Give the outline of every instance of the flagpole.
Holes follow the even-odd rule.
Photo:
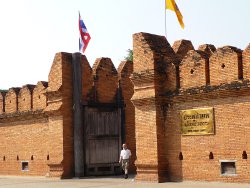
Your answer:
[[[167,33],[166,20],[166,0],[163,1],[165,1],[165,5],[164,9],[165,13],[165,36],[167,39]]]

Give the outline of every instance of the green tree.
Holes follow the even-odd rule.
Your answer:
[[[127,50],[127,54],[124,58],[124,60],[131,61],[133,61],[133,50],[129,49]]]

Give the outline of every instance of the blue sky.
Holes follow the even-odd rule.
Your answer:
[[[6,89],[13,87],[21,87],[26,84],[35,84],[41,80],[47,81],[49,72],[55,53],[60,52],[78,52],[78,12],[79,10],[84,21],[92,38],[85,53],[92,66],[96,58],[103,57],[110,57],[115,65],[117,67],[126,54],[126,50],[132,47],[132,34],[139,32],[146,32],[161,35],[165,35],[165,0],[9,0],[7,1],[0,1],[0,21],[1,25],[0,36],[0,49],[1,56],[0,61],[1,65],[0,72],[0,89]],[[217,47],[228,45],[235,46],[244,50],[250,42],[250,0],[176,0],[184,18],[185,30],[181,29],[174,13],[168,10],[166,14],[167,36],[168,41],[172,45],[175,40],[186,39],[191,40],[195,48],[202,44],[206,43],[213,44]]]

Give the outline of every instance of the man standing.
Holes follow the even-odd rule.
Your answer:
[[[122,145],[123,149],[121,151],[120,156],[119,163],[122,163],[122,167],[125,173],[125,179],[129,178],[128,177],[128,176],[129,160],[131,155],[131,151],[128,149],[126,144],[125,143]]]

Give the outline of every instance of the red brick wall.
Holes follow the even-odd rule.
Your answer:
[[[72,54],[66,53],[57,53],[52,64],[48,78],[49,82],[39,81],[36,86],[30,85],[26,85],[21,88],[12,88],[6,93],[5,104],[3,101],[5,94],[1,92],[0,105],[1,103],[0,124],[0,130],[2,133],[0,140],[3,141],[0,147],[4,148],[2,153],[7,153],[5,163],[0,163],[0,165],[12,166],[9,169],[1,168],[0,174],[25,175],[47,175],[53,177],[70,177],[74,176],[74,162],[73,129],[72,77]],[[93,73],[85,56],[82,56],[82,86],[83,104],[88,104],[88,102],[105,103],[118,103],[118,81],[120,79],[120,87],[123,87],[122,92],[123,99],[125,103],[126,133],[126,137],[133,154],[133,162],[136,156],[135,145],[134,114],[133,104],[130,101],[133,91],[132,82],[128,79],[132,70],[132,64],[127,64],[120,70],[121,76],[118,80],[118,73],[112,62],[109,58],[102,58],[97,60],[93,68]],[[34,160],[31,161],[29,171],[25,173],[20,173],[20,163],[12,161],[17,159],[18,155],[19,160],[28,160],[29,153],[33,153]],[[12,151],[11,144],[16,148],[18,142],[23,149],[19,154],[9,154],[8,152]],[[25,139],[28,137],[21,138],[21,134],[28,134],[25,132],[31,132],[28,139],[32,142],[27,144],[28,149],[26,149]],[[39,163],[34,163],[38,156],[46,156],[39,158]],[[8,144],[9,139],[13,139],[17,142]],[[6,107],[6,112],[2,112],[4,104]],[[33,134],[36,129],[37,135]],[[46,141],[41,141],[40,137]],[[6,159],[11,159],[8,163]]]
[[[225,46],[225,47],[220,48],[211,56],[209,60],[210,70],[210,84],[213,85],[219,85],[222,83],[229,83],[233,81],[237,81],[238,79],[242,77],[242,57],[241,50],[238,49],[234,47],[229,46]]]
[[[242,59],[243,63],[243,75],[244,79],[250,79],[250,43],[244,51],[243,51],[242,55],[243,61]]]
[[[144,106],[140,108],[136,107],[135,109],[136,125],[136,137],[137,143],[136,141],[137,153],[137,162],[136,160],[137,174],[136,179],[138,180],[159,181],[158,166],[159,165],[158,158],[158,153],[157,138],[156,136],[157,132],[156,125],[155,127],[157,117],[156,116],[156,108],[152,105],[142,105]],[[149,157],[144,157],[146,156],[151,156]],[[140,125],[139,123],[138,121],[140,121]]]
[[[132,159],[135,163],[137,171],[136,179],[161,182],[169,180],[174,181],[190,180],[209,181],[250,182],[249,173],[250,167],[246,159],[242,159],[243,150],[249,155],[249,130],[250,88],[248,63],[249,59],[249,46],[244,52],[234,47],[227,46],[215,50],[214,45],[202,45],[195,51],[190,41],[182,40],[175,43],[172,48],[164,37],[145,33],[138,33],[133,36],[134,42],[133,46],[134,54],[133,62],[122,62],[117,71],[109,58],[101,58],[96,60],[92,70],[85,56],[82,56],[82,89],[83,104],[87,105],[92,102],[99,103],[109,103],[124,102],[126,141],[133,154]],[[4,103],[2,93],[0,97],[0,174],[23,175],[44,175],[60,177],[70,177],[74,175],[72,92],[72,53],[56,53],[48,78],[48,85],[41,81],[34,87],[24,86],[20,88],[10,88],[6,94]],[[180,130],[180,110],[201,108],[213,106],[215,121],[215,134],[202,136],[182,136]],[[229,160],[236,160],[236,168],[237,176],[220,176],[220,160]],[[30,170],[24,173],[20,170],[21,160],[28,160]],[[209,152],[214,154],[214,159],[209,159]],[[178,159],[181,151],[184,160]],[[189,74],[192,68],[194,74]],[[6,112],[2,111],[4,105]],[[5,155],[5,161],[1,160]]]
[[[205,71],[209,69],[208,64],[208,56],[200,51],[190,50],[192,51],[189,51],[185,58],[181,61],[179,68],[180,72],[180,87],[184,89],[194,87],[198,87],[206,85],[209,81],[209,78],[208,71]]]
[[[87,59],[85,56],[82,56],[82,94],[83,102],[86,104],[87,101],[91,100],[91,90],[94,84],[93,81],[93,77],[92,68],[91,68]]]
[[[58,114],[59,115],[54,114],[53,116],[52,113],[48,119],[49,133],[48,139],[49,141],[49,153],[50,159],[48,163],[49,169],[48,173],[50,177],[60,177],[64,176],[63,160],[64,158],[63,138],[63,116]]]
[[[203,44],[199,46],[198,49],[199,50],[204,52],[210,57],[216,50],[215,46],[210,44]]]
[[[48,78],[49,86],[49,90],[54,91],[58,91],[62,84],[62,65],[61,63],[62,59],[62,55],[65,53],[57,53],[54,58],[49,74]]]
[[[177,57],[180,61],[185,57],[189,50],[194,50],[194,48],[191,42],[192,41],[186,40],[177,40],[179,41],[175,41],[172,47],[175,52],[175,53]]]
[[[33,85],[26,85],[22,87],[18,95],[18,109],[20,112],[24,111],[28,111],[32,109],[33,107],[33,90],[35,86]]]
[[[13,113],[17,111],[18,109],[18,94],[20,90],[20,88],[10,88],[6,94],[5,99],[5,112],[8,113]]]
[[[72,59],[67,58],[72,54],[58,53],[55,57],[49,76],[49,87],[47,88],[47,82],[38,82],[37,86],[30,85],[26,85],[21,88],[11,88],[6,94],[6,99],[5,101],[6,111],[0,115],[0,152],[1,156],[0,165],[0,174],[21,175],[57,176],[58,177],[72,175],[72,167],[68,168],[69,164],[73,163],[70,160],[73,156],[70,149],[67,149],[68,145],[72,146],[72,142],[68,136],[72,129],[70,111],[72,106],[68,97],[72,99],[70,86],[72,85],[71,74],[68,62]],[[29,171],[21,171],[21,161],[29,161]],[[62,163],[64,159],[69,163],[66,164]],[[63,75],[63,79],[59,77]],[[64,106],[62,106],[64,100]]]
[[[130,171],[132,172],[136,172],[136,169],[134,163],[136,159],[136,150],[135,129],[135,118],[134,113],[135,115],[135,109],[130,99],[131,99],[132,96],[134,92],[133,87],[133,85],[130,79],[131,74],[133,71],[133,62],[129,61],[122,61],[118,68],[118,73],[120,85],[120,88],[122,92],[123,101],[125,105],[124,109],[125,113],[125,140],[128,147],[131,151],[132,155],[131,158],[131,162]]]
[[[0,114],[4,113],[5,109],[5,98],[7,91],[3,91],[1,92],[0,93]]]
[[[33,91],[33,110],[36,111],[34,110],[39,110],[44,109],[47,105],[47,96],[44,94],[46,94],[46,90],[48,86],[48,82],[46,82],[40,81],[40,83],[39,81]]]
[[[74,145],[73,122],[73,87],[72,68],[71,64],[72,58],[72,54],[63,54],[61,64],[62,62],[62,73],[63,77],[62,81],[62,98],[63,98],[62,102],[63,128],[63,168],[64,172],[63,177],[70,177],[74,176]]]
[[[250,119],[248,112],[250,108],[250,96],[246,96],[246,91],[242,96],[242,92],[234,92],[224,92],[225,94],[220,97],[215,97],[219,94],[215,91],[211,97],[205,94],[196,96],[193,98],[189,97],[175,97],[175,103],[167,110],[166,129],[167,156],[169,167],[170,180],[174,181],[181,180],[217,181],[244,182],[250,182],[249,175],[250,166],[246,159],[242,159],[242,154],[245,150],[249,155],[249,144],[250,140],[248,136],[250,133],[249,125]],[[195,136],[181,136],[180,110],[183,110],[197,108],[204,108],[207,107],[214,107],[215,135]],[[236,168],[237,176],[220,176],[220,164],[219,160],[236,160]],[[179,160],[179,154],[181,151],[183,155],[183,160]],[[209,159],[210,152],[213,152],[214,159]],[[244,105],[241,104],[244,100]]]
[[[164,129],[163,114],[161,108],[162,101],[160,95],[165,87],[165,84],[169,84],[167,81],[166,71],[176,59],[174,51],[164,37],[143,33],[139,33],[134,35],[133,34],[134,43],[133,41],[134,53],[134,67],[133,65],[134,72],[131,77],[134,87],[134,93],[132,99],[131,99],[135,107],[135,119],[136,141],[137,161],[136,159],[137,175],[135,179],[161,182],[166,180],[166,175],[167,167],[165,154],[166,150],[164,140]],[[174,86],[176,86],[176,80],[171,80]]]
[[[50,72],[49,77],[49,81],[47,90],[46,94],[48,98],[47,104],[48,104],[44,111],[49,115],[50,139],[49,137],[51,143],[50,147],[54,150],[55,155],[49,165],[50,169],[49,172],[50,176],[69,177],[73,176],[74,169],[73,166],[74,165],[73,160],[73,138],[72,111],[73,107],[72,102],[72,71],[71,64],[72,58],[71,54],[67,53],[56,53]]]
[[[152,53],[149,49],[147,52],[142,48],[142,46],[133,45],[133,61],[135,62],[133,68],[134,70],[132,71],[136,72],[140,72],[146,69],[151,70],[149,69],[154,69],[152,61],[153,51]],[[136,44],[141,42],[141,38],[140,38],[142,34],[140,35],[133,35],[133,43]],[[144,56],[143,60],[141,57],[141,55],[136,55],[138,54],[143,54]],[[150,47],[146,42],[145,45],[149,48],[151,48]]]
[[[161,181],[167,178],[171,181],[193,180],[204,181],[249,182],[250,182],[249,171],[250,166],[246,159],[242,159],[243,150],[249,154],[249,124],[250,120],[248,112],[250,108],[249,83],[247,76],[249,71],[247,63],[249,54],[247,48],[243,53],[243,63],[241,51],[237,48],[228,46],[217,49],[216,52],[213,45],[201,45],[198,52],[191,49],[190,45],[185,45],[177,41],[173,47],[175,52],[176,58],[166,46],[165,49],[165,55],[159,43],[159,36],[142,33],[134,34],[134,71],[131,77],[134,87],[134,94],[131,100],[135,106],[135,117],[137,160],[136,162],[137,170],[137,179],[151,181]],[[203,108],[206,107],[214,107],[215,135],[185,136],[181,136],[180,113],[181,110]],[[161,72],[169,72],[169,67],[164,65],[170,58],[177,68],[175,74],[178,82],[178,73],[180,78],[180,88],[176,87],[172,89],[168,90],[167,84],[176,82],[176,80],[168,78],[168,75],[164,76]],[[220,160],[236,160],[236,176],[221,176]],[[164,61],[161,61],[157,52],[164,56]],[[209,159],[210,152],[213,153],[214,159]],[[193,74],[190,74],[190,69],[193,69]],[[162,71],[159,71],[158,67],[162,67]],[[163,168],[167,163],[167,168]],[[149,63],[148,67],[145,63]],[[182,156],[184,160],[180,160]]]
[[[50,145],[48,137],[49,132],[49,128],[48,123],[46,118],[42,117],[36,117],[36,119],[32,119],[27,117],[21,121],[13,121],[13,119],[8,119],[8,122],[1,123],[0,130],[0,175],[36,175],[43,176],[47,175],[48,171],[47,160],[47,156],[50,151],[53,153],[53,150],[49,150],[49,145]],[[22,161],[29,161],[29,171],[22,171],[21,164]],[[30,159],[33,154],[33,160]],[[5,162],[3,159],[5,156]]]
[[[96,92],[97,101],[101,103],[111,103],[116,101],[115,97],[116,95],[118,84],[118,75],[117,71],[114,66],[110,58],[100,58],[96,60],[93,66],[94,84]]]

